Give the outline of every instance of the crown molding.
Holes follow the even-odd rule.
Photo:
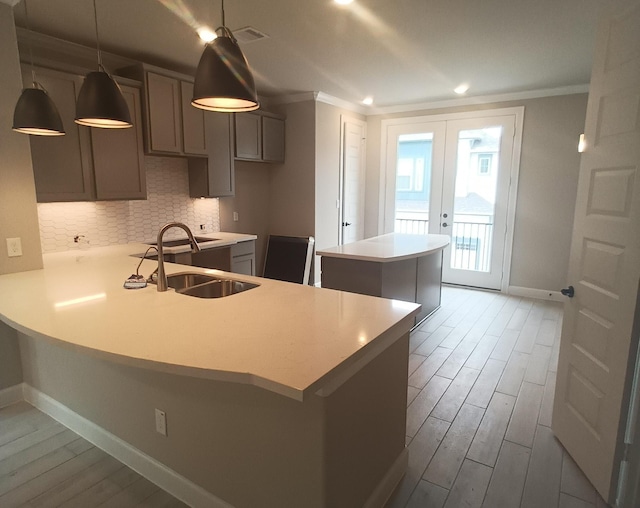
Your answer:
[[[313,100],[356,112],[365,116],[382,115],[415,111],[447,108],[504,102],[518,101],[555,96],[589,93],[589,84],[582,84],[569,86],[500,94],[466,97],[457,99],[399,105],[383,107],[365,107],[318,91],[298,93],[267,98],[269,105],[286,104]]]
[[[509,93],[470,97],[448,100],[409,104],[375,108],[375,112],[369,114],[381,114],[379,115],[434,109],[438,109],[447,108],[504,102],[517,101],[555,96],[579,94],[589,92],[589,85],[587,84],[569,86]]]

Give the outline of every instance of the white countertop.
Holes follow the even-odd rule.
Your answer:
[[[317,255],[340,258],[379,262],[390,262],[421,257],[443,249],[450,243],[449,236],[436,234],[418,235],[395,233],[387,234],[344,245],[316,251]]]
[[[243,242],[257,239],[257,235],[225,232],[216,232],[214,233],[193,233],[194,237],[211,239],[205,242],[199,241],[198,244],[203,249],[215,248],[232,245]],[[191,248],[190,245],[182,245],[173,247],[163,246],[163,252],[173,254],[185,252],[190,252]],[[186,233],[179,228],[176,228],[168,230],[172,232],[179,232],[178,236],[169,237],[168,233],[164,240],[172,240],[176,238],[186,238]],[[140,255],[144,254],[144,250],[149,247],[151,243],[156,241],[157,237],[146,241],[143,245],[146,245],[145,249],[140,252]],[[153,255],[155,250],[149,251]]]
[[[125,290],[122,283],[135,269],[140,260],[134,256],[145,252],[146,244],[134,243],[124,245],[43,255],[44,269],[0,276],[0,319],[25,334],[110,360],[134,366],[190,376],[255,385],[300,400],[307,394],[329,389],[350,369],[357,369],[409,329],[419,306],[413,303],[389,300],[236,274],[226,274],[232,278],[261,284],[256,289],[218,299],[202,299],[179,294],[172,291],[158,292],[153,284],[143,289]],[[220,271],[166,263],[166,272],[192,271],[225,275]],[[147,276],[157,267],[157,261],[143,260],[140,273]]]

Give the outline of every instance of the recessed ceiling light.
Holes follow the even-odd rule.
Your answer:
[[[197,30],[197,32],[201,40],[207,43],[208,43],[214,40],[217,36],[217,34],[209,29],[205,27],[202,27]]]
[[[454,89],[454,91],[455,93],[460,95],[464,94],[468,91],[469,87],[470,86],[466,83],[463,83]]]
[[[369,96],[362,100],[362,103],[366,105],[372,105],[373,103],[373,97]]]
[[[347,5],[353,2],[353,0],[334,0],[335,2],[336,3],[342,5]]]

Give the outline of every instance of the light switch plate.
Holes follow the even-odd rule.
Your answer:
[[[21,238],[18,237],[14,238],[6,238],[7,247],[7,251],[8,257],[17,257],[22,256]]]

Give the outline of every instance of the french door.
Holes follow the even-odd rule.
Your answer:
[[[453,115],[432,117],[435,121],[422,120],[387,126],[387,168],[384,231],[417,234],[447,234],[450,238],[450,244],[444,252],[443,267],[443,282],[493,289],[503,289],[503,276],[509,266],[508,248],[509,214],[514,208],[515,192],[514,141],[519,107],[511,110],[501,110],[490,116]]]

